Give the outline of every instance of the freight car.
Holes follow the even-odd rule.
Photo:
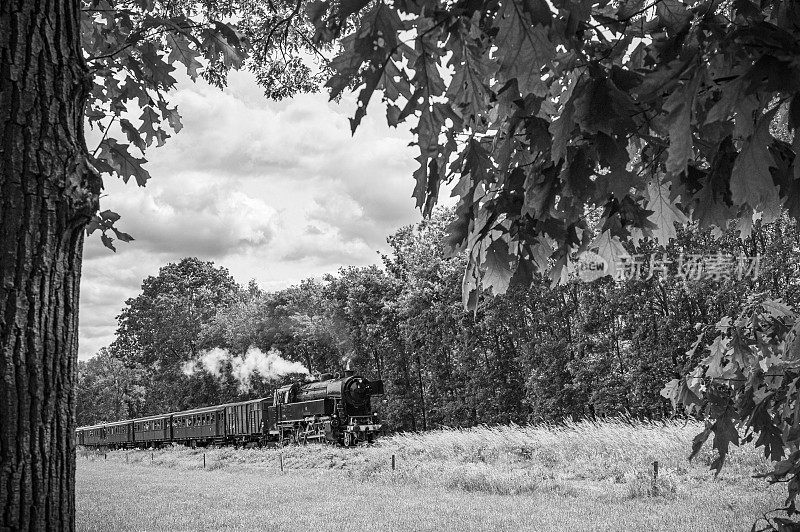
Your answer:
[[[377,414],[371,411],[371,398],[383,394],[383,383],[379,380],[371,381],[348,370],[342,376],[323,373],[317,381],[297,382],[277,389],[271,397],[206,407],[78,428],[76,432],[76,442],[83,446],[112,448],[157,447],[169,443],[177,443],[191,446],[215,444],[219,445],[228,444],[239,445],[276,443],[280,445],[303,444],[314,441],[351,446],[361,442],[372,442],[381,429]]]

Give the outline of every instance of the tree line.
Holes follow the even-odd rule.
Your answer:
[[[464,254],[446,255],[447,227],[455,217],[451,209],[438,209],[430,219],[400,229],[388,238],[389,251],[376,266],[342,268],[337,272],[276,291],[264,291],[253,281],[242,287],[225,268],[192,257],[164,266],[156,276],[145,278],[140,295],[128,300],[120,313],[115,341],[91,359],[80,363],[77,396],[79,425],[184,409],[267,395],[287,378],[255,374],[245,385],[236,376],[235,361],[253,347],[265,353],[275,349],[287,360],[302,363],[311,374],[342,370],[349,364],[364,375],[385,380],[386,394],[376,407],[391,430],[422,430],[444,426],[471,426],[483,423],[521,423],[622,414],[657,419],[674,415],[673,405],[659,393],[667,382],[683,377],[706,357],[702,349],[691,349],[699,333],[726,316],[735,316],[749,298],[779,299],[790,308],[798,305],[800,231],[787,215],[770,224],[755,223],[751,236],[741,241],[733,231],[718,238],[695,227],[681,228],[665,253],[655,253],[658,263],[678,263],[683,256],[760,255],[759,273],[742,279],[708,276],[647,275],[651,265],[642,266],[641,279],[613,280],[608,276],[589,283],[574,279],[555,287],[549,279],[538,275],[530,286],[512,281],[504,295],[483,294],[475,309],[464,309],[461,280],[469,258]],[[198,361],[214,347],[231,354],[210,370]]]

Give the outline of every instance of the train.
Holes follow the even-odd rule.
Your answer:
[[[142,447],[159,447],[173,443],[191,446],[224,445],[249,446],[301,444],[319,442],[349,447],[362,443],[371,443],[382,429],[377,413],[372,411],[371,398],[384,394],[383,381],[370,380],[348,369],[342,374],[322,374],[315,380],[308,382],[294,382],[276,389],[271,397],[205,407],[76,428],[76,445],[111,449]]]

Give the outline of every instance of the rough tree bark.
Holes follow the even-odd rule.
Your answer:
[[[83,132],[83,113],[88,76],[81,49],[79,0],[3,0],[0,4],[0,208],[0,530],[74,530],[74,384],[76,380],[76,366],[79,287],[84,228],[96,208],[100,182],[88,164]]]

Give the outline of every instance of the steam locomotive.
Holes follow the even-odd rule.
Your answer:
[[[377,414],[371,411],[371,398],[384,394],[382,380],[371,381],[348,370],[343,375],[321,374],[318,380],[303,383],[297,382],[278,388],[271,397],[188,410],[78,428],[76,432],[76,444],[90,447],[122,448],[141,447],[157,447],[172,442],[191,446],[215,444],[253,445],[325,442],[349,447],[362,442],[372,442],[381,429]]]

